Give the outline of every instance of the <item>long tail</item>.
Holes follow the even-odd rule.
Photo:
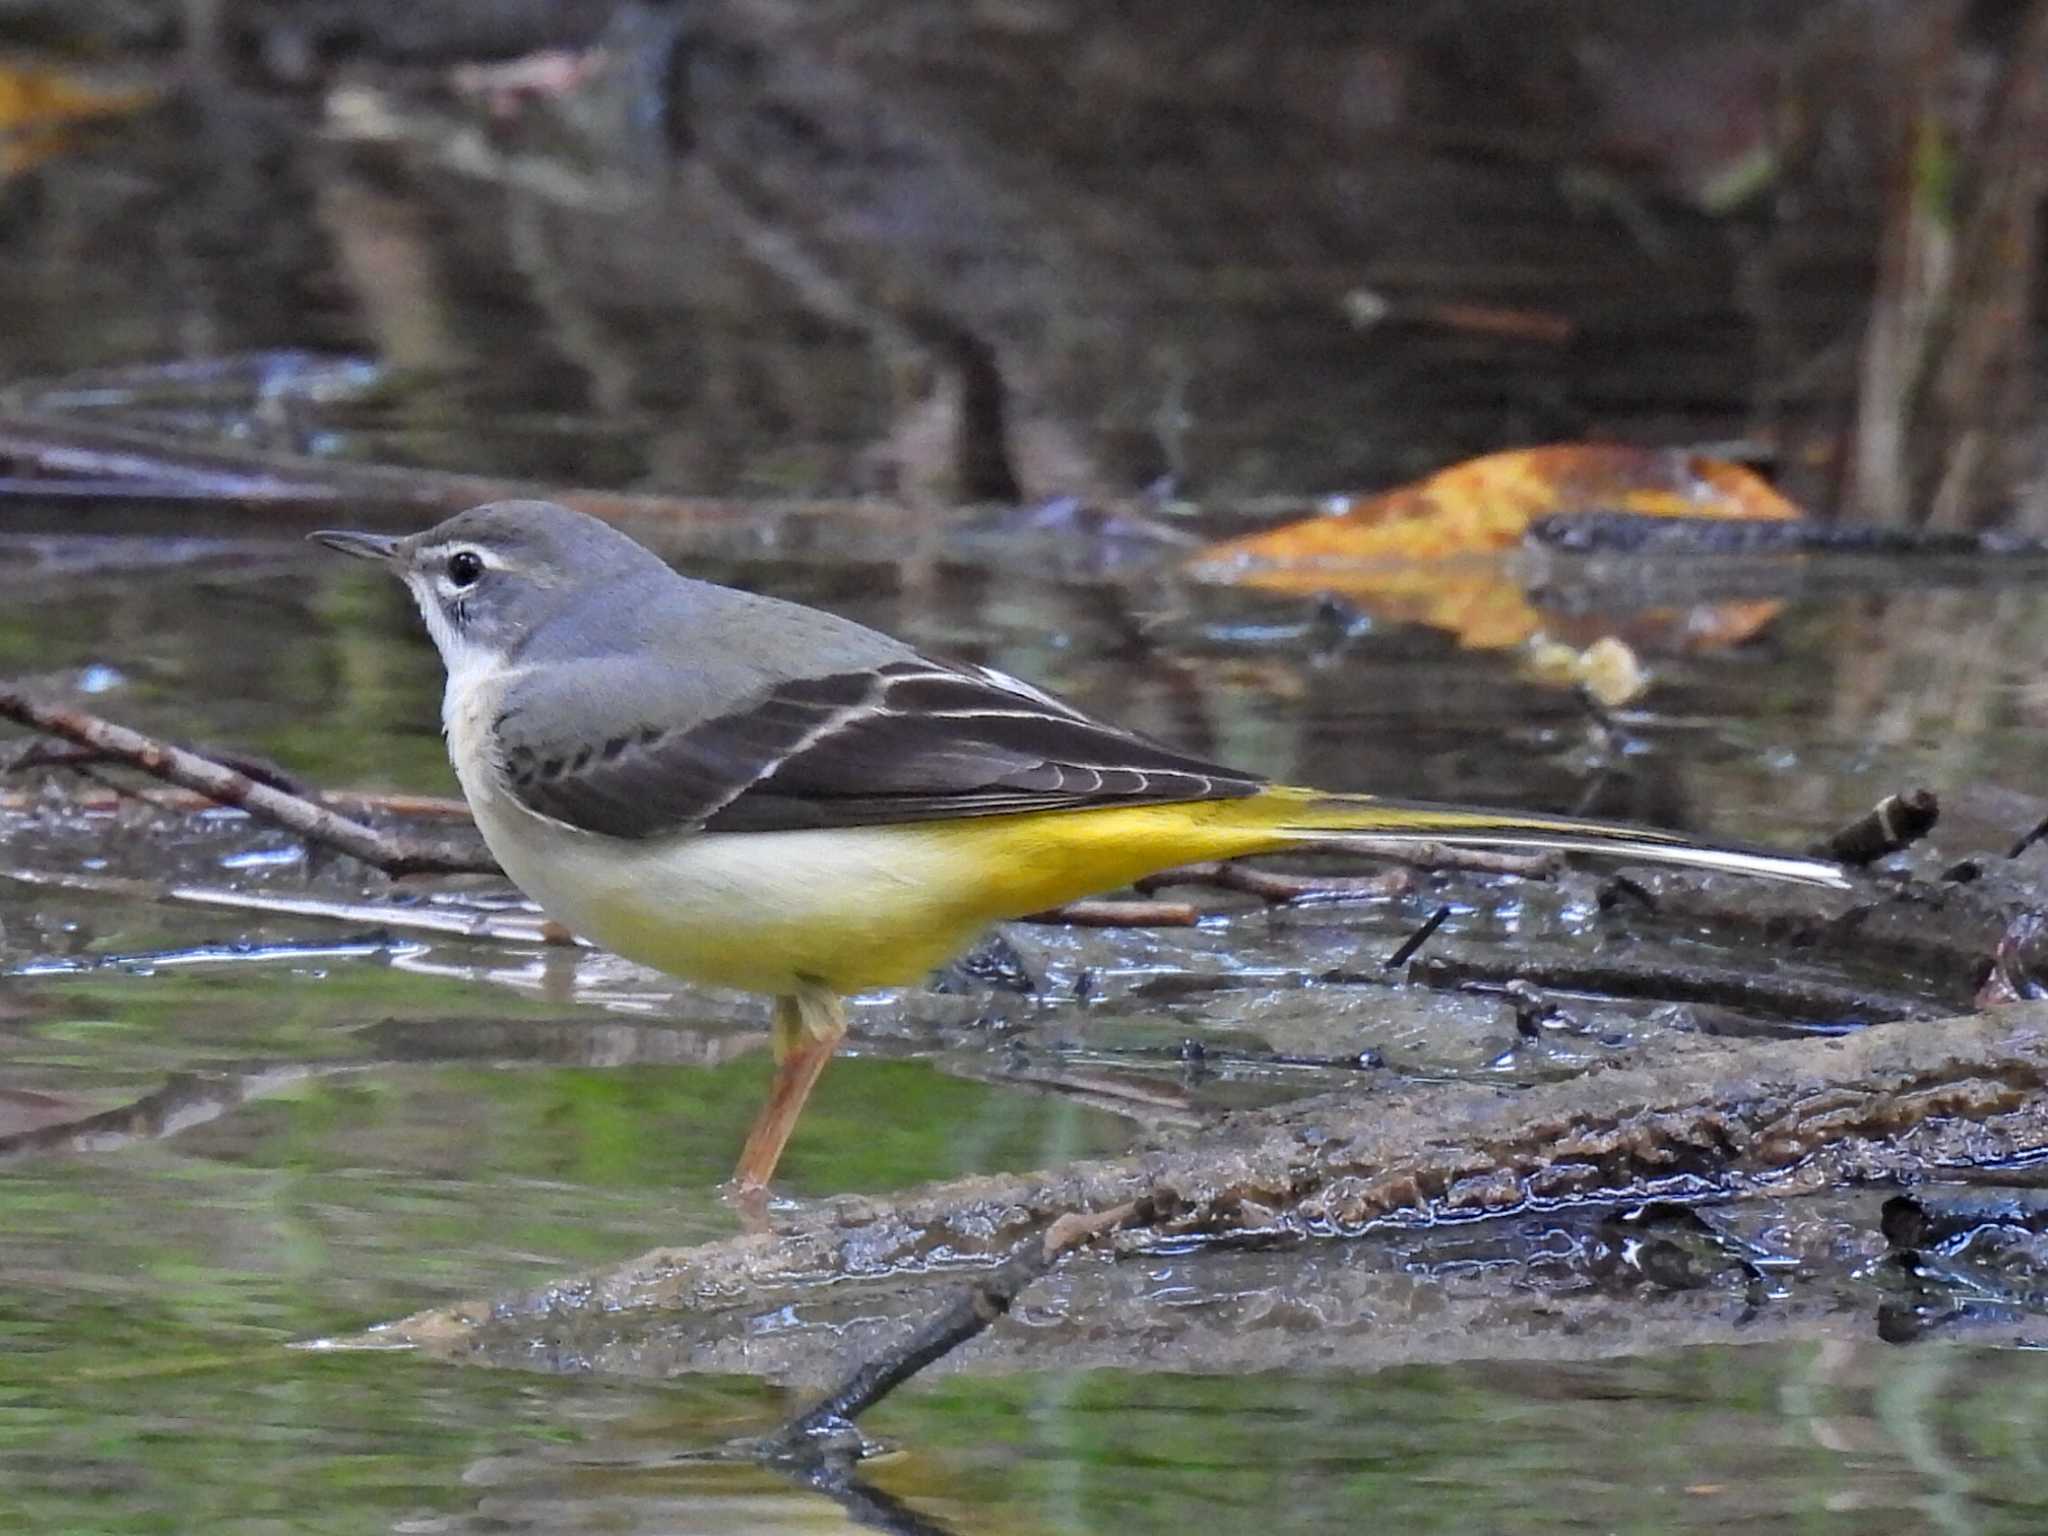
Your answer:
[[[1275,788],[1258,797],[1277,818],[1276,832],[1303,840],[1353,836],[1386,842],[1441,843],[1466,847],[1499,847],[1591,853],[1621,859],[1660,863],[1845,889],[1849,883],[1840,866],[1827,860],[1749,847],[1698,843],[1677,834],[1641,826],[1570,817],[1498,811],[1361,795],[1336,795],[1305,789]]]

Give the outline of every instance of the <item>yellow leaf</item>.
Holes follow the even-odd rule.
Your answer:
[[[152,104],[159,95],[154,89],[139,87],[100,87],[55,69],[0,62],[0,177],[15,175],[70,147],[74,140],[70,130],[88,121],[126,115]]]
[[[1509,648],[1551,629],[1498,558],[1519,546],[1536,518],[1576,512],[1620,512],[1646,516],[1786,520],[1799,518],[1800,510],[1749,469],[1680,450],[1592,444],[1563,444],[1499,453],[1460,463],[1418,482],[1369,497],[1342,498],[1330,514],[1206,547],[1191,562],[1192,575],[1276,592],[1343,595],[1384,621],[1421,623],[1452,632],[1469,648]],[[1650,621],[1653,631],[1678,623],[1678,638],[1693,647],[1731,643],[1756,631],[1777,612],[1774,603],[1726,604],[1701,613],[1637,615],[1635,627]]]

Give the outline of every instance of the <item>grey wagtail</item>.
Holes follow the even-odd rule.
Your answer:
[[[505,502],[472,509],[407,538],[328,530],[314,540],[387,566],[410,588],[447,669],[443,719],[451,759],[483,837],[506,873],[555,920],[616,953],[687,979],[774,996],[775,1083],[737,1165],[739,1187],[766,1184],[818,1074],[846,1028],[841,996],[914,982],[968,946],[985,928],[1186,863],[1264,853],[1335,836],[1581,851],[1826,885],[1846,883],[1835,865],[1802,857],[1699,843],[1649,828],[1280,786],[1089,716],[1037,688],[990,668],[933,659],[890,637],[824,611],[687,578],[607,523],[547,502]]]

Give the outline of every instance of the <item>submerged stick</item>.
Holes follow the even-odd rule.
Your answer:
[[[108,1153],[136,1143],[160,1140],[218,1119],[253,1100],[286,1091],[308,1081],[369,1070],[380,1063],[332,1062],[328,1063],[282,1063],[258,1067],[177,1073],[160,1087],[117,1107],[0,1135],[0,1165],[19,1158],[60,1153]]]
[[[763,1444],[767,1455],[782,1457],[813,1456],[818,1441],[834,1434],[915,1375],[987,1329],[1008,1312],[1018,1295],[1068,1254],[1139,1218],[1140,1205],[1132,1202],[1093,1214],[1071,1213],[1051,1221],[1042,1232],[1022,1240],[990,1273],[966,1286],[906,1339],[857,1366],[808,1409],[791,1419]]]

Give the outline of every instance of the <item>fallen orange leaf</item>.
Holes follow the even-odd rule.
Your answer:
[[[26,65],[0,63],[0,178],[17,174],[70,147],[70,129],[84,122],[129,114],[155,102],[158,92],[144,87],[99,87],[55,69]]]
[[[1558,628],[1533,607],[1499,557],[1519,547],[1530,524],[1541,516],[1600,511],[1663,517],[1788,520],[1801,516],[1799,509],[1754,473],[1738,465],[1679,450],[1567,443],[1499,453],[1457,464],[1420,481],[1369,497],[1340,499],[1330,514],[1208,546],[1191,561],[1192,575],[1274,591],[1345,596],[1385,621],[1422,623],[1454,633],[1467,648],[1510,648]],[[1727,644],[1751,635],[1779,611],[1775,603],[1714,604],[1704,611],[1636,615],[1633,629],[1669,630],[1690,647]]]

